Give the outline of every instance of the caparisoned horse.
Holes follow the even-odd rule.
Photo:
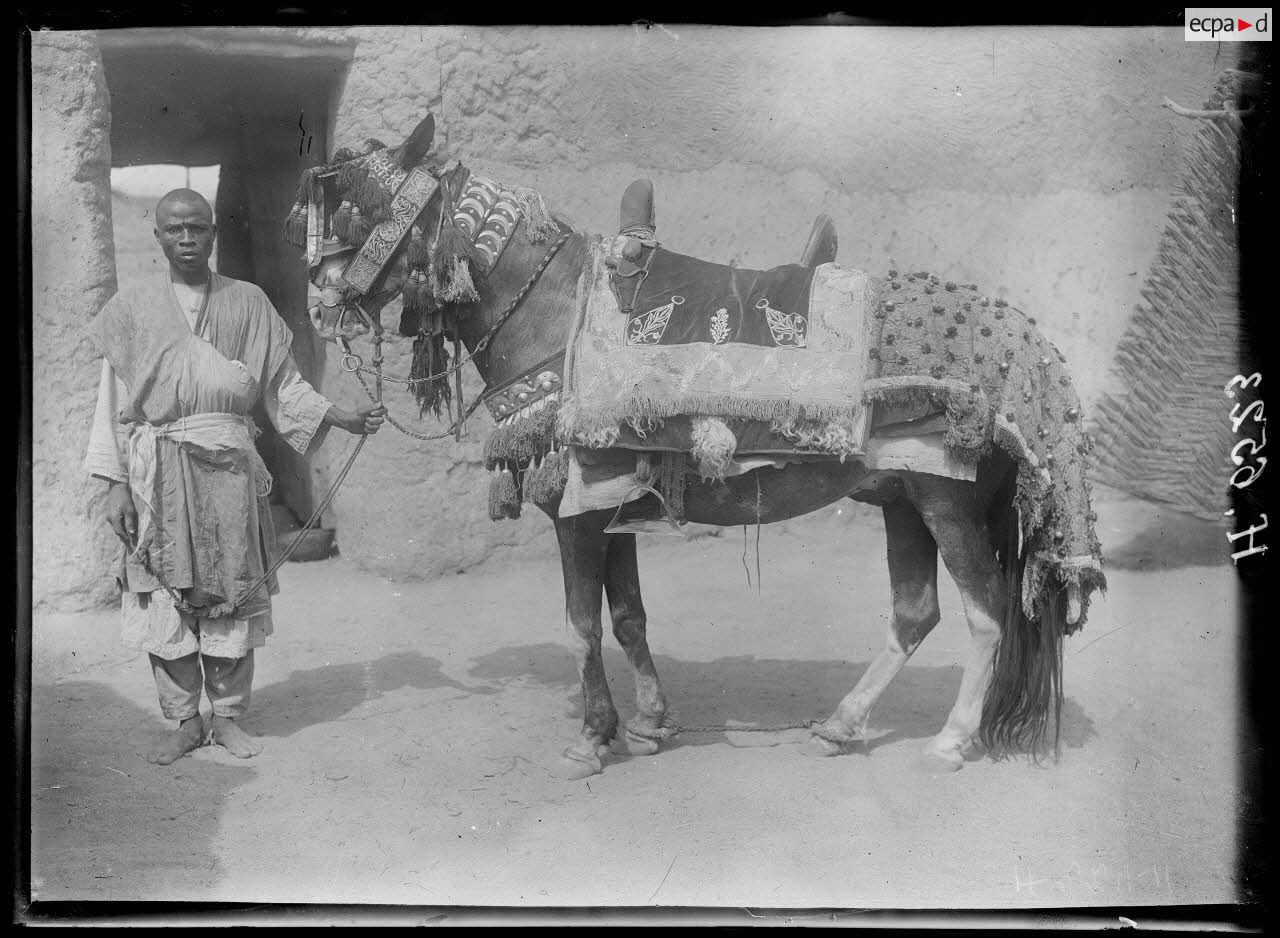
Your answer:
[[[835,756],[861,738],[872,706],[940,618],[936,582],[939,553],[962,597],[971,637],[957,700],[925,754],[942,768],[955,769],[980,745],[995,754],[1056,744],[1061,699],[1062,638],[1083,625],[1091,593],[1105,585],[1084,472],[1089,443],[1061,356],[1023,313],[967,284],[945,283],[923,271],[872,278],[834,265],[834,230],[818,224],[802,263],[762,272],[737,270],[667,253],[653,240],[651,190],[642,184],[628,190],[619,238],[591,238],[550,214],[536,192],[472,175],[461,163],[444,164],[430,152],[435,125],[429,115],[402,144],[390,148],[373,139],[304,174],[285,237],[306,250],[313,285],[311,319],[321,336],[342,341],[380,327],[379,312],[403,294],[402,334],[415,337],[412,385],[424,410],[463,404],[455,371],[470,360],[487,384],[482,400],[499,423],[486,451],[494,519],[518,515],[521,502],[537,504],[555,523],[584,702],[582,735],[564,751],[564,775],[599,773],[620,726],[602,665],[601,597],[606,596],[614,633],[635,672],[637,710],[620,740],[635,754],[655,753],[672,728],[646,636],[635,535],[610,524],[618,503],[572,510],[561,504],[581,478],[581,457],[654,447],[633,475],[648,502],[685,521],[728,526],[783,521],[849,497],[882,506],[893,604],[886,644],[827,720],[811,727],[813,747]],[[863,373],[834,376],[857,406],[825,412],[813,404],[789,411],[728,395],[699,407],[587,411],[576,370],[594,351],[582,343],[589,295],[613,304],[619,347],[640,346],[647,368],[675,345],[705,358],[755,344],[784,378],[818,344],[820,325],[839,337],[827,361],[848,361]],[[735,297],[700,323],[672,324],[714,281]],[[841,337],[832,307],[819,308],[818,292],[832,290],[859,311],[859,334]],[[616,404],[632,387],[604,387]],[[673,270],[686,279],[679,295],[669,282]]]

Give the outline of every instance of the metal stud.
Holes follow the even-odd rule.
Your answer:
[[[1041,368],[1048,368],[1051,363],[1050,359],[1046,357],[1041,357],[1038,363]]]
[[[1079,416],[1079,412],[1078,408],[1072,407],[1065,411],[1064,418],[1069,422],[1074,422],[1078,420]]]
[[[1038,426],[1036,431],[1038,436],[1042,439],[1046,438],[1048,435],[1048,430],[1042,426]]]
[[[947,281],[945,285],[945,289],[949,292],[955,292],[957,288],[957,284],[951,281]]]
[[[945,360],[949,363],[954,363],[956,357],[952,351],[947,350],[944,356]]]
[[[921,352],[926,355],[932,353],[932,346],[928,343],[923,343],[920,348]]]
[[[1051,453],[1047,453],[1044,458],[1047,465],[1051,467],[1055,464],[1055,456]]]
[[[927,294],[932,294],[935,292],[935,288],[931,285],[926,285],[923,292]]]
[[[945,308],[941,305],[935,304],[931,307],[931,311],[935,314],[939,315],[945,312]]]
[[[544,380],[539,386],[541,390],[549,392],[554,386],[554,382],[548,380]]]
[[[998,298],[994,302],[997,307],[1004,307],[1008,306],[1007,301]]]
[[[888,276],[892,279],[898,277],[898,271],[892,269],[888,272]]]
[[[990,305],[990,301],[988,297],[984,296],[980,298],[979,303],[980,306],[986,307]]]
[[[884,309],[887,311],[892,311],[896,309],[896,304],[892,301],[885,301],[883,304]]]
[[[924,321],[922,317],[918,317],[912,321],[912,325],[916,327],[923,327]]]
[[[989,337],[992,333],[992,329],[988,326],[982,326],[979,331],[981,335],[985,337]]]
[[[941,364],[933,366],[931,370],[931,374],[935,379],[939,379],[943,377],[945,373],[945,369]]]
[[[955,322],[962,324],[966,322],[966,317],[964,313],[958,310],[954,315]]]
[[[1023,393],[1022,398],[1025,403],[1030,403],[1032,399],[1032,395],[1029,391]]]
[[[1000,374],[1004,377],[1008,376],[1010,367],[1008,362],[1001,362],[998,367]]]
[[[892,281],[890,284],[891,288],[895,290],[901,289],[901,284],[897,281]]]
[[[1014,412],[1010,411],[1005,414],[1005,419],[1011,423],[1015,421],[1015,416]]]
[[[995,309],[994,315],[996,319],[1003,319],[1005,314],[1004,314],[1003,310]]]
[[[949,326],[945,332],[945,336],[949,338],[955,337],[959,333],[955,326]]]
[[[1008,361],[1012,361],[1016,357],[1015,352],[1011,349],[1006,349],[1004,355],[1005,359]]]
[[[975,363],[980,364],[984,362],[984,355],[981,353],[974,353],[973,359]]]

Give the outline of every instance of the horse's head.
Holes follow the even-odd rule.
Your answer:
[[[442,303],[472,300],[475,295],[454,281],[455,262],[471,260],[470,244],[460,245],[450,236],[453,226],[441,227],[457,197],[458,179],[466,174],[460,165],[444,167],[430,155],[435,123],[429,114],[401,145],[389,148],[376,139],[368,139],[358,151],[343,147],[328,164],[304,171],[295,204],[285,223],[285,239],[306,251],[309,269],[308,311],[315,332],[327,341],[350,340],[371,330],[373,317],[389,302],[403,292],[406,305],[399,330],[408,336],[421,332],[423,315],[440,309]]]

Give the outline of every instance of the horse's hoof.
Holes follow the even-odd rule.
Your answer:
[[[964,759],[960,753],[953,749],[939,749],[930,747],[925,749],[917,759],[917,767],[924,774],[936,776],[950,775],[963,767]]]
[[[598,753],[587,753],[571,748],[564,751],[552,772],[561,779],[571,781],[584,779],[603,772],[603,762]]]
[[[636,734],[627,729],[620,741],[626,753],[633,756],[647,756],[656,754],[661,747],[658,740]]]
[[[803,746],[802,751],[805,755],[815,757],[830,757],[842,755],[849,751],[848,745],[829,739],[817,734],[812,734]]]

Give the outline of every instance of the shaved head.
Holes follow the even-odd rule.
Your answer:
[[[213,218],[213,211],[206,199],[196,191],[184,188],[179,188],[169,192],[160,199],[155,208],[155,217],[158,219],[162,212],[169,213],[179,205],[206,213],[211,222]]]

